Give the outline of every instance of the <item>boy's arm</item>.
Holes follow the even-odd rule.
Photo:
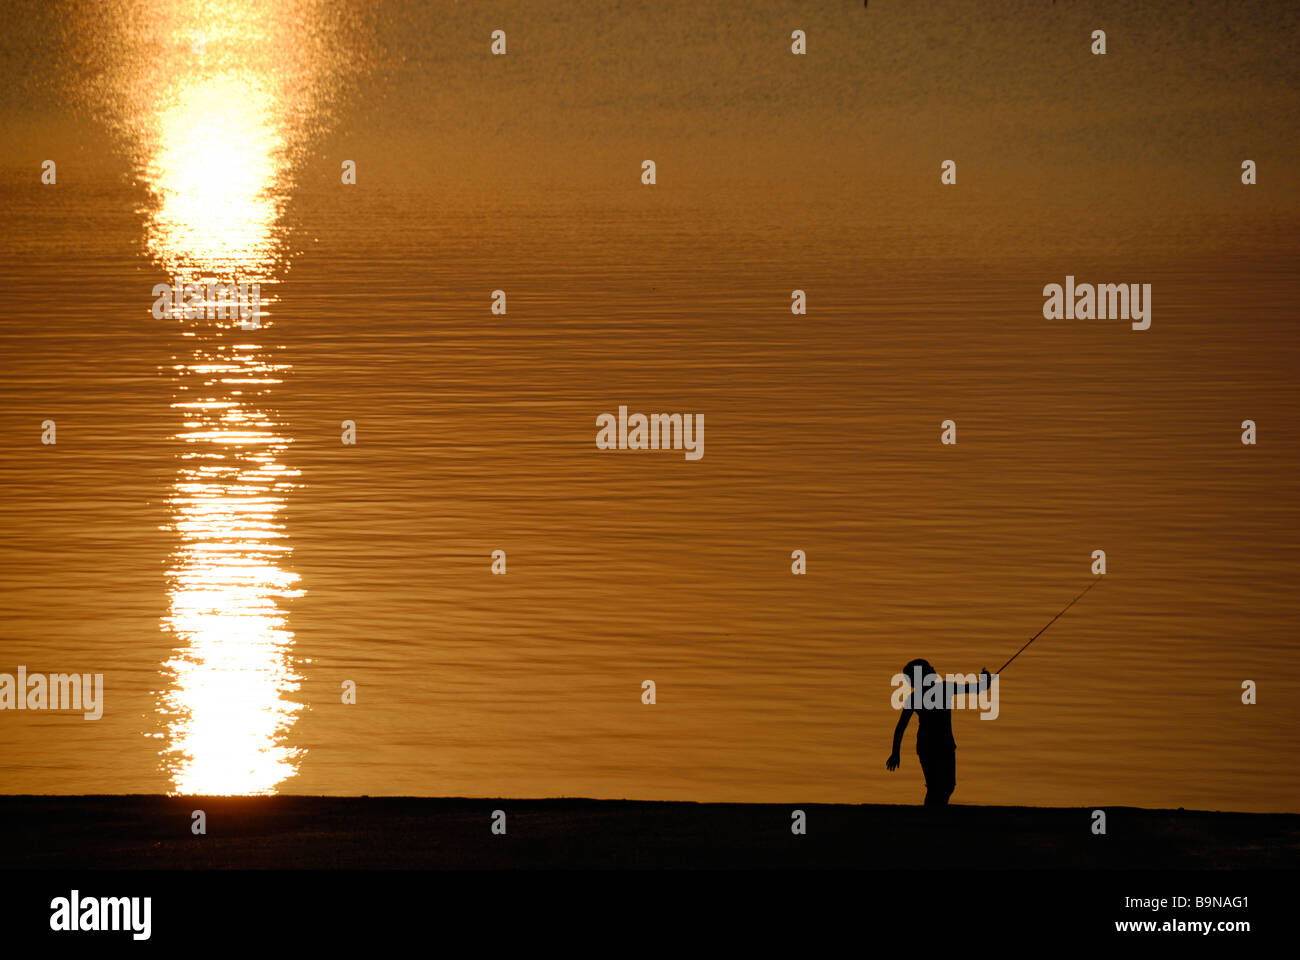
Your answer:
[[[992,676],[986,667],[982,669],[980,679],[973,689],[971,684],[954,684],[955,692],[965,695],[976,695],[983,690],[988,689],[991,684]]]
[[[894,732],[892,752],[886,763],[887,769],[892,771],[898,767],[900,760],[901,741],[913,711],[910,707],[906,707],[900,711],[900,716]]]

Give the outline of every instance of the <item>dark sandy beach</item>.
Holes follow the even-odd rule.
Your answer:
[[[1300,864],[1300,815],[1107,808],[1107,835],[1092,835],[1091,809],[957,806],[938,811],[909,806],[725,804],[554,799],[536,800],[321,797],[0,796],[0,869],[247,869],[610,868],[1121,869],[1228,869],[1293,868]],[[807,835],[791,834],[791,811],[805,810]],[[191,833],[191,812],[206,811],[207,835]],[[506,811],[507,834],[491,833],[492,812]]]

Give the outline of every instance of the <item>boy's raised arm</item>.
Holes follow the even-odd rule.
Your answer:
[[[965,695],[976,695],[990,686],[992,677],[987,667],[982,669],[980,679],[973,690],[971,684],[954,684],[954,692],[959,692]]]

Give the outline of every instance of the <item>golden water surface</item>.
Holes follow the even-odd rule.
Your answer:
[[[1296,763],[1297,442],[1295,12],[1280,4],[1041,5],[755,3],[722,16],[690,3],[368,5],[121,1],[95,8],[20,2],[5,9],[0,399],[0,671],[104,673],[104,719],[31,711],[0,714],[0,790],[19,793],[267,793],[629,797],[702,800],[919,802],[922,787],[909,736],[899,773],[884,771],[893,725],[889,678],[918,655],[945,672],[997,667],[1089,581],[1092,551],[1107,551],[1107,578],[1005,672],[998,720],[957,715],[958,802],[1298,810]],[[705,456],[597,451],[595,417],[618,409],[704,414]],[[1042,319],[1042,288],[1070,274],[1085,282],[1152,283],[1153,325]],[[261,321],[152,316],[155,283],[257,282]],[[1106,58],[1087,52],[1097,17],[1111,38]],[[793,28],[808,32],[808,56],[789,54]],[[807,291],[808,315],[790,314],[791,290]],[[941,186],[939,163],[953,157],[959,182]],[[1245,157],[1259,163],[1258,185],[1239,182]],[[496,28],[509,34],[505,58],[488,52]],[[957,445],[938,443],[944,419],[957,421]],[[1240,443],[1242,420],[1257,421],[1258,445]],[[57,445],[40,444],[42,420],[57,421]],[[658,163],[655,187],[640,184],[642,160]],[[790,575],[794,549],[807,552],[807,576]],[[489,574],[495,549],[508,554],[507,576]],[[508,291],[508,314],[490,312],[494,289]],[[40,184],[41,161],[53,158],[58,184]],[[1241,704],[1242,681],[1258,683],[1258,704]]]

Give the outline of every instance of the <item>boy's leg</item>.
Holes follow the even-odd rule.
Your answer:
[[[925,800],[925,805],[946,805],[955,788],[955,750],[950,750],[919,755],[919,758],[925,778],[927,790]]]

